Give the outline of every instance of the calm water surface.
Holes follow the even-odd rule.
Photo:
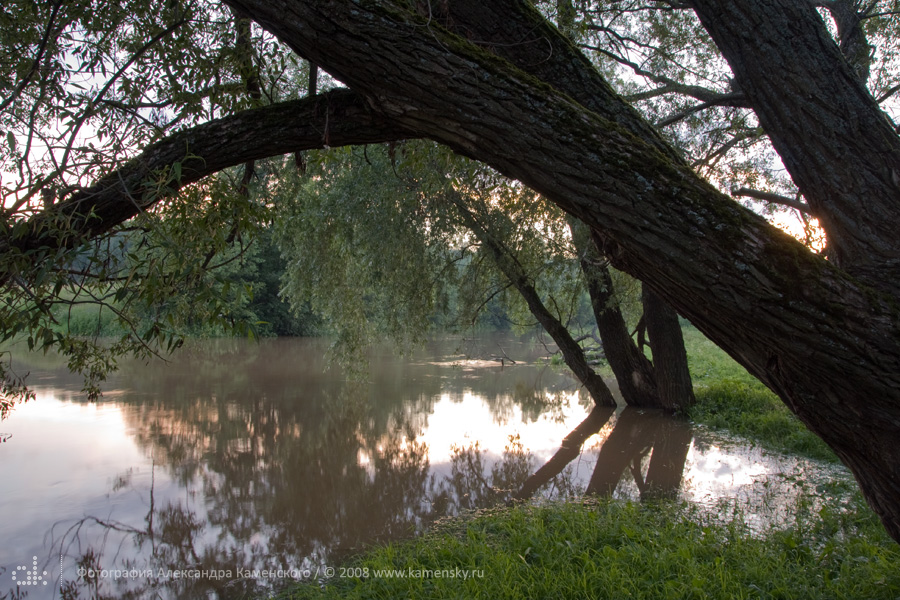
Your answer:
[[[26,590],[28,598],[234,598],[325,573],[346,555],[372,542],[412,536],[436,518],[502,502],[515,496],[553,498],[590,492],[634,499],[658,494],[696,502],[714,511],[735,498],[749,510],[745,517],[753,527],[779,518],[779,509],[796,500],[800,488],[847,476],[838,470],[762,451],[647,411],[593,411],[571,378],[538,362],[547,353],[541,345],[508,338],[484,338],[476,340],[450,339],[433,343],[410,360],[373,355],[367,383],[350,381],[324,364],[325,343],[317,340],[216,341],[195,344],[166,363],[128,364],[108,383],[103,400],[88,404],[79,393],[81,382],[49,358],[33,358],[29,368],[37,400],[16,407],[0,427],[0,598]],[[561,441],[572,432],[585,446],[560,450]],[[500,355],[517,361],[500,365]]]

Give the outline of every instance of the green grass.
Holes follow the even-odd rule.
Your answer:
[[[837,463],[837,458],[829,447],[792,414],[778,397],[693,327],[684,327],[684,335],[697,403],[687,413],[695,422],[743,436],[767,448]]]
[[[567,503],[494,510],[467,520],[457,520],[417,540],[378,547],[342,566],[360,577],[335,577],[325,582],[301,584],[277,597],[283,600],[322,598],[616,598],[647,599],[822,598],[900,598],[900,546],[889,539],[873,516],[858,505],[826,508],[813,521],[799,521],[756,537],[735,523],[714,523],[689,506],[672,504],[654,505],[599,501],[586,504]],[[439,577],[422,571],[442,571],[457,577]],[[400,570],[406,577],[388,574]],[[468,580],[458,576],[468,571]]]
[[[714,428],[723,429],[746,438],[766,448],[831,462],[838,462],[836,455],[822,440],[806,428],[784,405],[773,393],[760,384],[749,384],[732,380],[725,380],[695,390],[697,404],[689,410],[689,416],[696,422]]]
[[[603,501],[525,506],[481,512],[474,516],[449,520],[419,539],[376,547],[338,567],[335,578],[299,585],[277,596],[281,600],[326,598],[495,598],[766,599],[900,599],[900,545],[893,541],[850,482],[836,481],[826,490],[806,490],[778,526],[759,533],[747,530],[739,508],[729,507],[727,519],[686,504],[640,504]],[[779,399],[698,331],[687,326],[684,333],[698,402],[689,413],[696,422],[742,435],[769,448],[831,461],[836,460],[829,448],[792,415]]]
[[[703,386],[726,379],[748,384],[761,384],[740,365],[693,326],[688,325],[681,328],[688,357],[689,368],[693,382],[695,386]]]
[[[112,309],[95,304],[78,304],[56,310],[54,315],[60,323],[60,330],[78,336],[99,336],[104,337],[120,335],[125,332]]]

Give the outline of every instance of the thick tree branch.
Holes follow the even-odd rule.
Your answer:
[[[99,235],[143,211],[156,202],[183,187],[224,169],[250,161],[306,149],[321,148],[328,142],[332,146],[392,141],[409,137],[409,133],[397,125],[373,114],[361,97],[347,90],[336,90],[319,96],[246,111],[177,133],[149,147],[126,165],[102,178],[93,186],[75,193],[67,199],[38,214],[17,230],[22,232],[0,241],[0,248],[13,246],[21,250],[73,246],[83,239]]]
[[[832,0],[820,4],[829,10],[836,25],[841,51],[848,62],[853,68],[862,83],[866,83],[869,78],[871,64],[875,49],[869,43],[861,23],[874,11],[877,1],[871,0],[865,7],[860,0]]]
[[[343,0],[315,3],[286,0],[227,0],[243,8],[280,39],[365,96],[375,109],[408,130],[444,143],[525,183],[586,222],[598,233],[614,265],[642,279],[781,396],[802,419],[819,432],[852,468],[872,471],[871,460],[878,460],[877,488],[866,489],[868,498],[882,515],[893,514],[892,502],[900,496],[900,478],[890,479],[900,464],[900,449],[885,442],[900,436],[900,425],[895,402],[900,384],[900,322],[892,298],[860,283],[702,181],[649,128],[605,83],[589,90],[598,96],[593,111],[552,87],[388,0],[371,6]],[[502,19],[484,18],[503,29],[515,22],[531,22],[531,36],[551,41],[555,53],[572,56],[571,45],[556,32],[543,30],[545,22],[525,3],[481,3],[472,10],[477,17],[502,9]],[[878,276],[877,267],[894,265],[896,232],[883,254],[885,223],[872,233],[879,252],[868,258],[871,286],[895,284]],[[867,430],[867,443],[879,450],[860,453],[857,439],[843,433],[848,426]],[[739,5],[757,19],[768,19],[756,1]],[[546,52],[528,57],[530,66],[548,60]],[[885,521],[900,540],[900,519]],[[579,73],[583,59],[574,58],[570,70]],[[867,400],[852,403],[852,426],[847,402],[854,397]],[[855,376],[845,377],[847,365],[854,364]],[[592,76],[584,74],[571,83],[576,86]],[[873,113],[861,106],[865,122]],[[869,133],[859,139],[877,142]],[[866,229],[876,224],[863,218]],[[724,12],[739,6],[729,2]]]
[[[751,311],[778,331],[790,320],[776,316],[786,296],[809,293],[831,295],[838,288],[852,296],[855,285],[795,241],[696,178],[688,166],[674,162],[675,150],[664,156],[645,142],[658,140],[650,132],[638,138],[516,70],[440,29],[401,11],[351,9],[351,3],[333,2],[327,8],[287,1],[234,0],[277,36],[367,95],[378,108],[407,129],[437,139],[526,182],[600,230],[614,261],[668,291],[677,307],[716,330],[726,318],[721,311],[735,311],[733,323],[748,319],[747,308],[722,299],[715,311],[697,310],[710,304],[726,277],[728,290],[758,287],[762,277],[773,295],[765,312]],[[599,108],[640,130],[653,131],[605,86]],[[772,385],[781,386],[765,366],[768,360],[749,359],[745,349],[743,360]],[[394,67],[358,69],[363,56],[384,56]],[[786,278],[773,267],[786,259],[796,265],[797,277]],[[776,345],[757,349],[768,357],[773,348],[784,346],[789,335],[766,341]],[[886,305],[863,300],[868,315],[886,310]],[[704,232],[685,246],[680,231]],[[737,334],[730,328],[715,335],[726,342]],[[757,322],[745,332],[750,338],[761,331]],[[834,334],[846,342],[845,325]],[[577,166],[567,162],[571,155],[580,157]],[[548,147],[556,139],[567,149]],[[428,94],[422,91],[422,81],[429,81]],[[686,281],[699,287],[688,293]],[[541,120],[521,120],[538,113]],[[479,83],[489,77],[490,88]]]

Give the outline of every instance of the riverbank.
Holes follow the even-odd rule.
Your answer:
[[[302,584],[276,597],[280,600],[322,598],[627,598],[642,599],[827,598],[892,599],[900,596],[900,550],[857,496],[846,506],[830,506],[811,515],[798,506],[792,521],[763,534],[753,534],[736,518],[721,523],[684,504],[636,504],[604,500],[499,509],[455,520],[414,541],[378,547],[341,566],[327,582]]]
[[[767,449],[834,463],[839,462],[832,450],[795,417],[778,397],[696,329],[688,325],[683,331],[697,404],[689,410],[688,415],[694,423],[714,429],[722,429],[753,441]]]
[[[639,503],[599,500],[527,505],[481,511],[441,522],[419,539],[375,547],[334,569],[331,577],[299,585],[276,596],[280,600],[318,598],[710,598],[851,598],[894,599],[900,597],[900,545],[890,539],[851,481],[839,481],[815,489],[803,488],[793,504],[783,508],[779,521],[763,530],[751,530],[739,501],[727,504],[727,514],[685,503],[665,502]],[[831,450],[799,422],[774,395],[693,328],[686,328],[685,333],[698,403],[688,415],[698,425],[727,431],[749,438],[766,448],[830,462],[837,460]]]

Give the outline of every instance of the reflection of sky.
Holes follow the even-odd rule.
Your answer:
[[[741,449],[741,455],[730,453],[716,446],[711,446],[705,450],[699,452],[693,445],[687,459],[687,472],[695,486],[710,487],[731,486],[733,487],[752,484],[756,479],[770,471],[772,467],[771,460],[767,465],[759,458],[753,459],[748,449]]]
[[[588,411],[577,404],[577,394],[572,394],[562,410],[564,418],[561,422],[544,415],[532,423],[524,423],[518,406],[508,420],[498,423],[485,403],[477,396],[466,394],[461,402],[454,402],[445,396],[435,404],[433,413],[428,416],[428,425],[417,440],[428,443],[431,468],[440,475],[449,475],[449,462],[455,448],[478,444],[490,462],[498,460],[509,443],[509,435],[519,434],[521,444],[535,456],[534,467],[539,467],[556,452],[562,439],[586,417]],[[824,469],[808,460],[767,452],[753,445],[725,441],[718,443],[692,443],[685,462],[681,497],[686,500],[711,505],[722,498],[746,499],[762,487],[771,495],[797,495],[796,485],[783,477],[803,472],[824,479],[834,476],[833,467]],[[615,425],[613,418],[602,430],[585,441],[581,455],[572,463],[575,477],[584,486],[592,474],[600,447]],[[616,496],[637,499],[637,490],[626,471]],[[645,456],[642,468],[646,474],[647,460]]]
[[[122,416],[122,407],[110,404],[73,404],[58,402],[51,396],[39,394],[36,400],[16,407],[14,416],[0,425],[11,437],[0,449],[0,478],[4,483],[4,502],[16,507],[17,521],[21,523],[42,518],[53,518],[65,513],[81,513],[95,507],[83,505],[84,498],[101,494],[111,486],[111,476],[143,462],[144,458],[127,433]],[[105,502],[98,496],[97,508]],[[77,499],[78,505],[70,504]]]
[[[139,447],[134,427],[157,420],[162,427],[181,427],[177,419],[206,420],[210,424],[218,418],[211,405],[197,404],[204,414],[189,411],[190,417],[155,407],[152,395],[143,406],[132,398],[125,404],[114,399],[125,391],[108,392],[102,402],[94,404],[71,402],[69,392],[43,388],[35,401],[18,405],[9,419],[0,422],[0,433],[11,435],[0,446],[0,491],[0,596],[9,590],[11,571],[37,554],[41,566],[49,559],[50,580],[46,595],[32,588],[30,598],[49,597],[59,574],[59,564],[48,557],[54,544],[76,520],[90,516],[144,528],[152,485],[156,510],[172,502],[194,511],[198,520],[207,520],[207,503],[200,475],[185,485],[174,479],[164,464],[153,465],[154,446]],[[526,415],[519,403],[490,400],[457,383],[454,393],[443,392],[425,405],[433,409],[426,415],[414,415],[416,443],[426,443],[432,472],[439,478],[449,476],[454,449],[479,444],[489,465],[501,457],[513,434],[532,455],[535,469],[556,452],[562,439],[588,414],[575,392],[568,392],[552,413]],[[813,469],[809,462],[765,453],[757,448],[719,440],[702,431],[692,444],[685,462],[682,498],[713,506],[721,496],[745,498],[763,488],[770,494],[788,496],[796,491],[779,476]],[[599,433],[586,441],[582,455],[572,463],[576,480],[584,487],[594,468],[599,447],[614,428],[615,417]],[[488,365],[481,369],[448,369],[446,379],[451,382],[455,373],[466,378],[499,376],[496,369]],[[197,471],[223,485],[242,485],[225,479],[204,462]],[[615,496],[632,497],[637,490],[627,471]],[[373,459],[360,449],[356,457],[371,477],[374,473]],[[267,530],[236,544],[266,544]],[[199,542],[213,543],[219,531],[206,526]],[[67,579],[74,578],[74,561],[70,558],[63,571]],[[129,483],[117,491],[113,488],[122,476]],[[226,443],[239,446],[248,440],[234,437]],[[226,412],[237,409],[232,398],[225,406]],[[116,548],[107,548],[105,556],[115,555]],[[414,411],[415,403],[404,407],[405,411]],[[206,461],[200,449],[196,460]]]
[[[136,407],[109,402],[83,404],[60,401],[51,391],[37,392],[36,400],[15,406],[13,417],[0,423],[0,430],[12,436],[0,446],[0,477],[3,493],[0,502],[0,541],[0,597],[10,589],[12,571],[23,564],[30,564],[30,557],[38,555],[39,567],[48,571],[49,585],[42,589],[28,588],[28,599],[58,597],[59,540],[77,520],[88,516],[137,528],[144,527],[149,508],[149,491],[153,486],[156,508],[180,502],[203,513],[202,497],[194,498],[191,492],[169,478],[163,468],[154,469],[152,460],[137,446],[125,421],[125,411],[137,411]],[[74,579],[76,566],[70,558],[64,562],[64,577]],[[124,477],[128,484],[120,491],[114,491],[117,481]],[[107,554],[112,555],[116,548],[107,548]]]
[[[36,400],[16,406],[12,417],[0,423],[3,432],[13,434],[0,448],[0,479],[3,483],[2,514],[6,516],[0,522],[0,569],[5,569],[0,578],[0,594],[9,588],[11,571],[32,556],[37,555],[42,566],[47,558],[51,540],[45,540],[45,535],[52,531],[54,537],[61,536],[69,525],[86,515],[141,520],[147,510],[134,506],[133,498],[108,496],[115,476],[132,468],[139,470],[146,461],[126,431],[121,407],[111,404],[76,404],[60,402],[51,394],[38,393]],[[50,583],[46,588],[55,589],[59,566],[51,563]],[[30,587],[28,598],[39,597],[45,591]]]
[[[428,424],[419,440],[428,444],[430,464],[435,465],[449,462],[453,453],[453,448],[479,442],[481,447],[493,453],[500,453],[509,442],[509,436],[518,434],[523,447],[530,449],[538,460],[548,459],[558,448],[560,442],[578,422],[584,419],[588,412],[577,404],[577,392],[570,396],[562,411],[563,419],[556,419],[547,414],[542,415],[534,422],[525,422],[520,407],[514,406],[508,418],[497,419],[489,407],[481,398],[470,393],[465,393],[461,401],[455,402],[446,393],[435,403],[433,413],[428,416]]]

